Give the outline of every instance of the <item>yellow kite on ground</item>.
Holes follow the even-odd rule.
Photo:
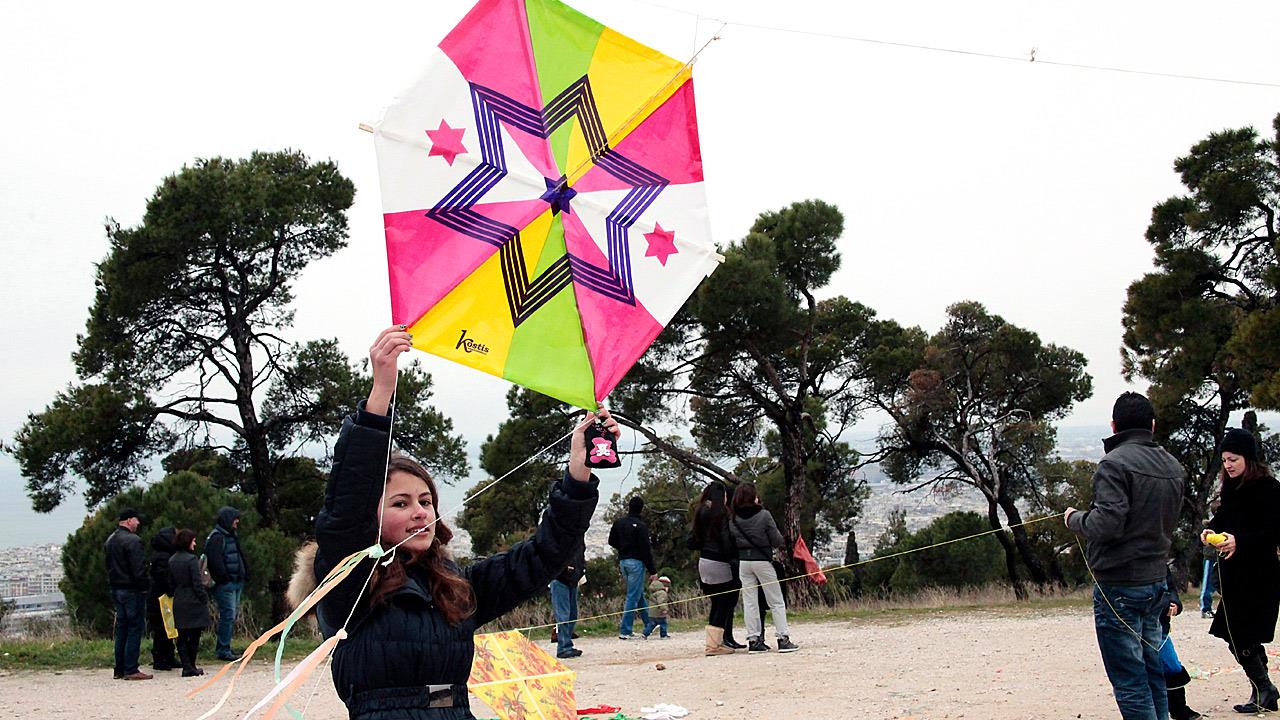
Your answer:
[[[503,720],[573,720],[577,717],[573,683],[575,673],[566,666],[545,653],[521,633],[508,631],[475,636],[475,654],[468,687],[471,692],[486,703]]]

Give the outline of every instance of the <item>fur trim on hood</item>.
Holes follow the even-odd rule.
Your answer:
[[[318,585],[314,569],[315,558],[318,547],[316,541],[307,541],[301,545],[295,554],[293,571],[286,593],[286,600],[290,609],[296,609]]]

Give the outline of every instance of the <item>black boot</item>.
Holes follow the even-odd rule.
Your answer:
[[[1185,687],[1190,683],[1191,679],[1188,672],[1183,668],[1179,672],[1165,675],[1170,720],[1200,720],[1202,715],[1189,708],[1186,703]]]
[[[1238,653],[1237,658],[1252,686],[1250,700],[1246,703],[1236,705],[1232,708],[1237,712],[1244,714],[1254,714],[1268,711],[1275,712],[1280,706],[1280,693],[1269,678],[1266,652],[1260,644],[1252,647],[1243,649]]]

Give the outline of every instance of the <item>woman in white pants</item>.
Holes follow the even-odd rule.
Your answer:
[[[756,487],[750,483],[741,483],[733,494],[733,513],[730,524],[731,531],[737,546],[749,654],[767,652],[770,648],[764,643],[762,617],[759,606],[757,587],[763,591],[772,615],[779,652],[792,652],[799,649],[789,638],[785,602],[771,558],[774,550],[783,546],[784,541],[771,514],[763,508]]]

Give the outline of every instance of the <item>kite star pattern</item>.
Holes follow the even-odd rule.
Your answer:
[[[441,43],[428,72],[395,101],[375,130],[383,197],[393,321],[410,326],[416,347],[591,410],[596,408],[720,259],[710,241],[691,72],[687,65],[640,44],[555,0],[481,0]],[[463,128],[473,128],[477,153],[462,146]]]

